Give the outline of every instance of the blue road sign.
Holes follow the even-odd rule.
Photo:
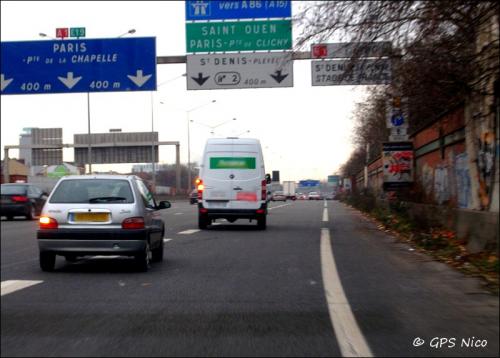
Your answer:
[[[291,0],[285,0],[278,1],[268,0],[256,0],[252,1],[248,0],[188,0],[185,2],[186,10],[186,21],[193,20],[214,20],[237,19],[272,18],[282,18],[291,17]]]
[[[147,91],[156,90],[156,50],[154,37],[142,38],[84,39],[44,41],[1,42],[1,94],[38,94],[61,93],[126,91]]]
[[[317,180],[303,180],[299,181],[299,186],[302,187],[314,187],[319,186],[320,182]]]
[[[396,113],[391,116],[391,121],[393,125],[397,127],[403,125],[404,123],[404,117],[402,113]]]

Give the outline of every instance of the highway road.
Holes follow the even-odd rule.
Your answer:
[[[337,201],[288,201],[271,203],[267,230],[261,231],[241,220],[233,224],[221,221],[204,232],[197,229],[196,206],[176,201],[171,208],[162,212],[167,224],[165,236],[165,262],[154,263],[149,272],[137,273],[130,258],[85,257],[73,264],[58,256],[55,273],[42,272],[39,268],[35,221],[18,220],[1,222],[1,356],[499,356],[499,298],[483,290],[476,278],[467,277],[395,240],[392,236],[380,231],[358,212]]]

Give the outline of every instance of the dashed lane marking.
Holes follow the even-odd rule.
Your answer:
[[[182,215],[185,213],[179,212],[177,213],[173,214],[175,215]]]
[[[1,282],[1,296],[3,296],[23,289],[43,282],[44,281],[24,280],[9,280]]]
[[[167,243],[166,242],[172,241],[172,239],[170,238],[164,238],[163,241],[163,242]]]
[[[327,222],[328,220],[328,209],[325,207],[323,211],[323,216],[322,220],[323,222]]]
[[[284,204],[282,205],[276,206],[268,208],[268,210],[272,210],[278,208],[288,206],[292,204]]]
[[[198,229],[189,229],[191,230],[187,230],[183,231],[177,233],[179,234],[191,234],[201,231]]]
[[[331,320],[337,340],[339,344],[342,356],[347,357],[372,357],[373,355],[357,323],[345,294],[339,277],[331,247],[330,232],[328,228],[321,228],[321,261],[322,275],[325,294]]]

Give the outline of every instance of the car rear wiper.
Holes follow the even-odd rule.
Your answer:
[[[124,197],[114,196],[108,196],[106,197],[99,197],[91,198],[89,199],[89,203],[102,202],[120,201],[124,201],[128,199]]]

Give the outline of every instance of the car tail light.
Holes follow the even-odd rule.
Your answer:
[[[200,208],[199,211],[201,213],[208,213],[208,209],[204,208]]]
[[[264,214],[265,212],[265,210],[263,209],[259,209],[255,212],[258,214]]]
[[[262,180],[261,185],[261,195],[262,199],[260,200],[266,200],[267,198],[267,184],[266,180]]]
[[[28,202],[28,200],[29,200],[27,196],[23,196],[19,195],[17,196],[12,196],[11,199],[13,202]]]
[[[130,217],[122,221],[122,228],[125,229],[141,229],[145,228],[145,224],[144,219],[143,217]]]
[[[41,216],[39,219],[39,228],[42,229],[57,229],[58,227],[58,223],[56,219],[49,217],[45,216]]]
[[[196,179],[197,188],[198,196],[198,200],[200,201],[202,200],[204,187],[203,182],[200,178]]]

